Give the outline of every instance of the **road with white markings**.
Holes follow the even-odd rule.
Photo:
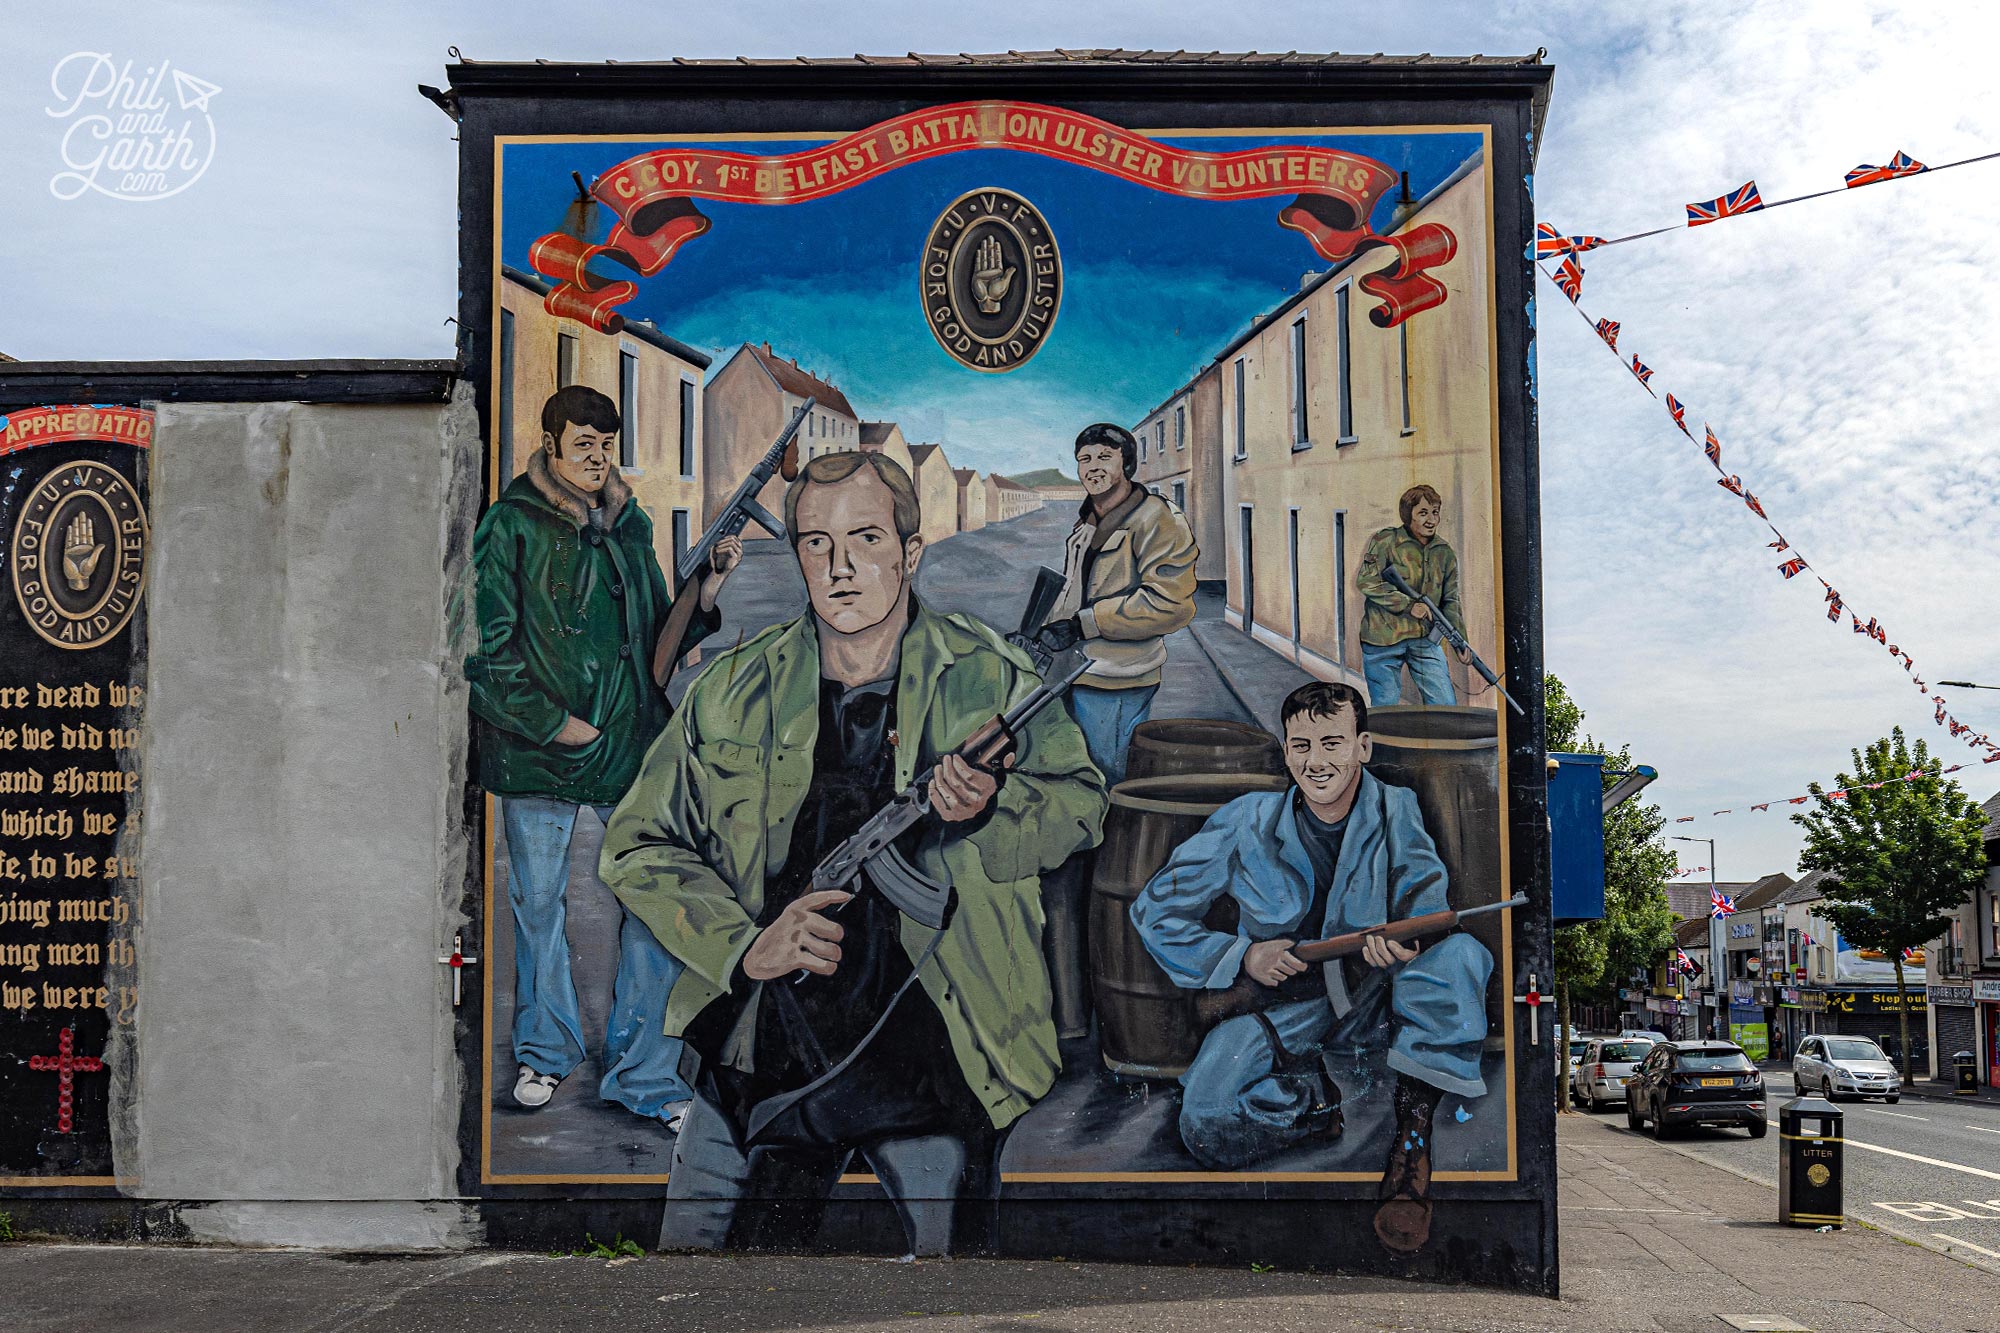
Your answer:
[[[1847,1216],[2000,1274],[2000,1109],[1983,1102],[1942,1102],[1906,1098],[1893,1107],[1878,1101],[1836,1103],[1845,1116],[1845,1209]],[[1776,1186],[1781,1139],[1776,1133],[1754,1141],[1739,1129],[1686,1130],[1667,1142],[1674,1148]],[[1776,1126],[1779,1106],[1796,1094],[1789,1072],[1766,1071],[1768,1118]],[[1622,1126],[1625,1111],[1622,1103],[1603,1114]]]

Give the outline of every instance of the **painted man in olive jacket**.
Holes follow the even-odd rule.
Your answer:
[[[979,1246],[998,1191],[1003,1131],[1051,1087],[1060,1066],[1041,945],[1040,875],[1098,839],[1107,798],[1076,727],[1060,708],[1046,708],[1025,728],[1012,762],[996,772],[972,767],[950,751],[1039,684],[1030,662],[974,619],[925,610],[910,588],[923,548],[917,498],[904,469],[881,455],[841,452],[812,461],[787,493],[784,514],[812,606],[802,618],[774,627],[708,663],[609,825],[600,873],[686,967],[666,1005],[667,1032],[684,1036],[702,1058],[695,1105],[676,1146],[661,1242],[666,1249],[808,1243],[826,1198],[852,1154],[861,1152],[900,1208],[914,1252]],[[940,933],[901,915],[878,890],[812,890],[813,866],[933,763],[932,814],[896,844],[917,871],[954,889],[957,906]]]
[[[1384,567],[1393,567],[1412,588],[1430,598],[1460,635],[1464,635],[1457,556],[1439,532],[1443,504],[1439,491],[1424,483],[1409,488],[1399,499],[1400,526],[1379,529],[1366,544],[1356,572],[1356,588],[1365,598],[1360,640],[1370,705],[1383,708],[1401,703],[1401,674],[1406,665],[1424,705],[1456,705],[1458,699],[1430,607],[1401,593],[1383,577]],[[1467,653],[1457,653],[1462,663],[1469,660]]]
[[[666,725],[670,709],[651,665],[670,606],[669,588],[653,548],[653,527],[614,466],[621,418],[610,398],[583,385],[560,389],[544,404],[542,444],[478,524],[473,541],[480,648],[466,663],[482,787],[498,796],[508,849],[509,891],[515,922],[513,1045],[518,1066],[514,1100],[528,1110],[544,1106],[586,1053],[565,925],[570,843],[580,806],[606,816],[637,774],[646,749]],[[675,1121],[691,1095],[678,1070],[682,1046],[662,1035],[664,992],[680,969],[642,924],[628,915],[621,926],[619,962],[598,1093],[643,1116]],[[688,643],[714,631],[716,594],[742,548],[731,538],[704,577]]]

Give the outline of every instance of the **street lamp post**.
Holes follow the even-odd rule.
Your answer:
[[[1725,977],[1727,953],[1723,932],[1723,918],[1712,907],[1718,890],[1714,839],[1669,835],[1676,840],[1706,845],[1710,848],[1711,910],[1709,921],[1709,964],[1710,988],[1715,1014],[1711,1027],[1711,1034],[1715,1040],[1728,1040],[1728,1002]]]

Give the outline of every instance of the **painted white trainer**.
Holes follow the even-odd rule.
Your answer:
[[[549,1102],[557,1085],[561,1080],[557,1076],[541,1073],[526,1065],[521,1065],[513,1092],[514,1099],[522,1106],[532,1109],[540,1108]]]

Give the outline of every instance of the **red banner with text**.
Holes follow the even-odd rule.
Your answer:
[[[18,409],[0,415],[0,456],[39,445],[86,440],[102,440],[149,448],[155,420],[151,409],[126,406],[71,404]]]
[[[1360,279],[1360,287],[1381,302],[1369,315],[1383,329],[1443,303],[1447,289],[1426,271],[1451,260],[1458,241],[1442,224],[1424,223],[1392,236],[1374,232],[1368,221],[1381,196],[1400,182],[1398,173],[1374,159],[1333,149],[1275,144],[1222,153],[1177,148],[1088,115],[1044,105],[1009,101],[979,101],[929,108],[897,116],[823,145],[784,155],[760,156],[710,149],[659,149],[623,161],[594,181],[589,192],[619,218],[603,243],[594,245],[562,231],[542,236],[529,249],[530,266],[558,283],[544,301],[550,313],[615,333],[624,322],[613,308],[637,296],[636,283],[590,270],[600,258],[646,277],[660,272],[683,244],[709,231],[713,223],[694,206],[696,198],[755,205],[788,205],[821,199],[906,165],[969,149],[1003,149],[1035,153],[1109,174],[1134,184],[1183,197],[1235,201],[1291,195],[1276,221],[1304,235],[1319,255],[1336,265],[1374,247],[1392,251],[1394,262]]]

